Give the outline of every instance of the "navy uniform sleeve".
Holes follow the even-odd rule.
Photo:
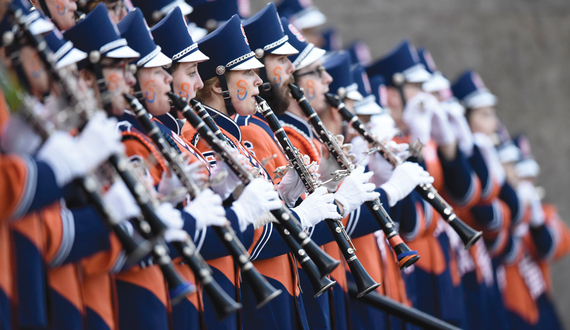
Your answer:
[[[63,237],[60,249],[50,264],[50,266],[58,266],[62,264],[79,261],[81,259],[102,251],[110,249],[109,229],[104,224],[95,210],[91,206],[72,210],[62,209]]]
[[[524,208],[516,193],[512,187],[506,182],[505,182],[501,188],[499,198],[506,203],[511,212],[511,227],[521,222],[524,216]]]
[[[493,191],[493,181],[490,174],[484,159],[477,145],[474,145],[473,151],[473,155],[469,159],[469,163],[479,179],[481,186],[481,199],[487,199]]]
[[[461,152],[458,150],[456,159],[447,162],[438,151],[439,158],[442,166],[445,185],[447,191],[454,202],[456,204],[460,206],[469,204],[476,197],[475,194],[476,190],[475,175],[470,165]]]
[[[537,251],[542,258],[548,258],[554,254],[555,250],[555,241],[553,237],[552,233],[548,227],[544,224],[537,227],[530,227],[530,233]]]

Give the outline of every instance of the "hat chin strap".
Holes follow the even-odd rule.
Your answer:
[[[53,21],[51,13],[49,9],[45,0],[36,0],[38,1],[43,12],[46,17]]]
[[[102,108],[106,111],[108,115],[112,115],[112,104],[110,94],[105,78],[103,74],[103,68],[101,64],[102,57],[100,51],[92,51],[89,55],[89,60],[93,68],[94,73],[96,78],[98,88],[100,93],[100,97],[102,104]]]
[[[227,83],[226,77],[225,76],[225,72],[224,74],[218,75],[219,80],[222,91],[222,95],[228,116],[232,116],[235,112],[231,99],[231,97]]]

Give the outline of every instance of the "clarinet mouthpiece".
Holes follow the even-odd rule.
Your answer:
[[[342,103],[342,102],[338,96],[334,94],[330,93],[326,93],[325,96],[326,102],[331,106],[335,108],[339,108]]]
[[[167,94],[175,108],[179,109],[180,110],[185,109],[183,108],[187,105],[186,103],[182,98],[175,94],[171,92],[168,92]]]
[[[292,83],[291,82],[288,86],[290,90],[292,96],[297,100],[301,99],[302,98],[304,94],[301,88],[300,88],[296,85]]]
[[[258,95],[253,96],[255,97],[257,103],[260,104],[263,102],[266,102],[263,98]]]

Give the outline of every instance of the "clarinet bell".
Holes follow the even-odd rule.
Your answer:
[[[333,258],[320,248],[312,241],[302,247],[304,249],[320,272],[320,277],[325,277],[333,271],[341,262]]]
[[[313,288],[315,293],[314,297],[317,298],[333,286],[337,282],[332,280],[327,277],[321,277],[319,273],[319,269],[314,265],[316,264],[309,262],[305,262],[307,263],[302,263],[302,269],[307,276]]]
[[[129,267],[136,264],[151,252],[152,248],[152,244],[147,240],[141,238],[135,239],[136,238],[129,239],[125,239],[119,238],[122,244],[126,254],[127,259],[126,259],[124,267]],[[114,231],[117,236],[121,235],[126,234],[126,231]]]
[[[216,314],[219,320],[221,320],[225,318],[239,310],[242,306],[241,304],[235,301],[221,288],[217,282],[213,280],[207,283],[202,282],[202,287],[208,297],[212,302],[215,309]]]
[[[179,303],[189,295],[195,292],[196,290],[196,286],[186,281],[181,281],[176,287],[172,288],[169,292],[170,299],[173,306],[178,304]]]
[[[253,266],[250,261],[242,270],[242,275],[243,279],[249,283],[255,296],[255,299],[257,303],[256,308],[258,309],[262,307],[270,301],[275,298],[282,293],[282,290],[274,288]],[[252,267],[248,267],[249,264]]]
[[[349,265],[352,274],[356,285],[358,290],[357,298],[359,298],[374,290],[382,284],[376,282],[367,272],[359,261],[357,262],[350,262]]]
[[[417,251],[411,250],[403,241],[392,247],[396,255],[398,260],[397,264],[400,270],[402,270],[414,264],[420,257]],[[392,243],[391,239],[389,243]],[[401,237],[400,240],[401,242]]]
[[[449,224],[459,236],[463,242],[466,250],[468,249],[480,239],[482,235],[482,231],[477,231],[472,228],[460,219],[456,217],[453,219],[447,220]]]

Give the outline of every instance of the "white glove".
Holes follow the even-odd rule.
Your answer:
[[[181,213],[178,209],[174,208],[170,203],[164,202],[156,209],[156,213],[158,216],[168,228],[165,232],[163,237],[166,242],[183,241],[189,238],[189,235],[182,229],[184,224]]]
[[[374,173],[370,180],[370,182],[374,184],[376,188],[377,187],[389,180],[392,175],[394,169],[392,165],[378,152],[374,152],[369,156],[369,160],[368,165],[370,172]]]
[[[303,230],[316,225],[321,221],[325,219],[339,219],[343,217],[337,212],[337,207],[334,203],[335,198],[334,194],[328,193],[326,187],[320,187],[311,194],[298,206],[292,209],[299,217]]]
[[[396,126],[395,122],[389,113],[383,112],[385,113],[374,115],[372,116],[370,121],[367,125],[374,136],[379,140],[391,140],[399,133],[399,129]]]
[[[432,113],[430,109],[426,104],[427,101],[429,104],[429,98],[426,99],[426,93],[418,93],[408,101],[404,110],[402,118],[403,122],[408,126],[410,138],[410,141],[415,141],[419,139],[421,143],[426,144],[429,142],[432,122]]]
[[[517,188],[517,194],[522,201],[530,206],[531,210],[531,215],[529,223],[531,227],[538,227],[544,224],[545,220],[545,216],[540,197],[536,190],[534,186],[531,182],[522,180],[519,184]]]
[[[73,179],[84,175],[88,172],[95,168],[112,154],[117,152],[121,152],[124,148],[120,141],[120,135],[115,129],[116,119],[112,118],[106,118],[104,114],[99,112],[91,119],[83,131],[74,141],[69,134],[62,132],[57,132],[47,140],[38,152],[37,157],[40,160],[45,162],[51,167],[54,172],[58,185],[63,186]]]
[[[431,97],[426,96],[427,99],[425,103],[432,113],[432,123],[431,136],[436,143],[441,146],[449,145],[455,141],[455,136],[452,128],[449,122],[447,114],[438,101],[432,94],[427,94]]]
[[[409,162],[404,162],[404,163],[396,167],[390,179],[380,187],[384,190],[388,197],[390,207],[394,206],[399,201],[407,196],[418,185],[424,183],[433,183],[434,178],[418,164]]]
[[[42,144],[42,140],[32,127],[24,120],[19,116],[11,116],[3,129],[0,140],[1,150],[6,154],[35,154],[37,150]]]
[[[368,183],[369,180],[374,173],[370,172],[364,173],[364,167],[359,166],[349,176],[344,179],[342,184],[334,194],[335,200],[343,206],[343,212],[342,217],[345,217],[365,202],[374,200],[375,198],[379,197],[379,193],[374,191],[375,187],[374,183]]]
[[[223,200],[227,199],[233,192],[241,183],[241,181],[235,173],[229,167],[226,163],[220,160],[216,160],[216,166],[212,170],[211,177],[215,178],[219,175],[224,175],[220,173],[226,172],[227,174],[225,178],[216,182],[212,181],[210,187],[212,190],[222,197]],[[238,152],[233,154],[243,163],[245,157]]]
[[[240,197],[233,203],[232,208],[238,217],[240,229],[243,233],[250,224],[254,224],[256,219],[266,212],[280,208],[283,204],[279,197],[277,192],[273,189],[273,185],[262,178],[257,178],[245,187]]]
[[[77,139],[77,145],[83,165],[89,170],[96,168],[101,163],[107,159],[113,153],[123,152],[124,148],[121,142],[121,134],[115,128],[118,119],[112,118],[107,118],[103,112],[97,112],[89,121],[84,129],[79,135]]]
[[[257,229],[262,227],[268,224],[273,222],[277,223],[278,221],[273,215],[273,214],[269,212],[266,212],[264,213],[254,221],[254,229]]]
[[[282,179],[277,188],[278,193],[288,206],[294,206],[296,201],[300,196],[306,192],[305,186],[304,185],[296,171],[293,169],[289,169]]]
[[[340,167],[335,159],[326,151],[327,157],[322,153],[326,150],[323,149],[321,151],[321,160],[317,171],[319,175],[321,181],[325,182],[332,178],[335,171],[340,170]],[[351,162],[356,158],[355,155],[351,154],[352,148],[352,144],[344,144],[344,135],[336,135],[335,137],[338,143],[345,154]],[[329,192],[335,191],[340,181],[331,181],[322,185],[328,188]]]
[[[182,187],[182,184],[177,176],[170,171],[164,171],[162,174],[161,179],[158,185],[158,192],[163,196],[167,196],[177,189]],[[198,161],[188,164],[184,165],[184,172],[191,176],[194,181],[199,184],[202,180],[203,181],[207,179],[207,175],[201,172],[206,165]],[[171,204],[176,205],[184,200],[184,196],[178,196],[180,197],[169,201]]]
[[[470,157],[473,153],[473,135],[464,114],[465,110],[462,105],[457,102],[458,101],[450,101],[440,103],[446,112],[453,132],[458,142],[458,146],[461,151],[466,157]]]
[[[118,219],[123,220],[129,219],[135,217],[139,215],[141,211],[130,191],[128,189],[123,181],[117,181],[110,187],[103,197],[103,201],[107,207],[108,206],[110,210]]]
[[[199,229],[209,226],[221,226],[226,224],[227,222],[225,210],[222,204],[222,200],[220,196],[215,194],[211,189],[204,189],[200,195],[189,203],[185,208],[184,206],[184,211],[190,214],[196,221],[196,228]]]

